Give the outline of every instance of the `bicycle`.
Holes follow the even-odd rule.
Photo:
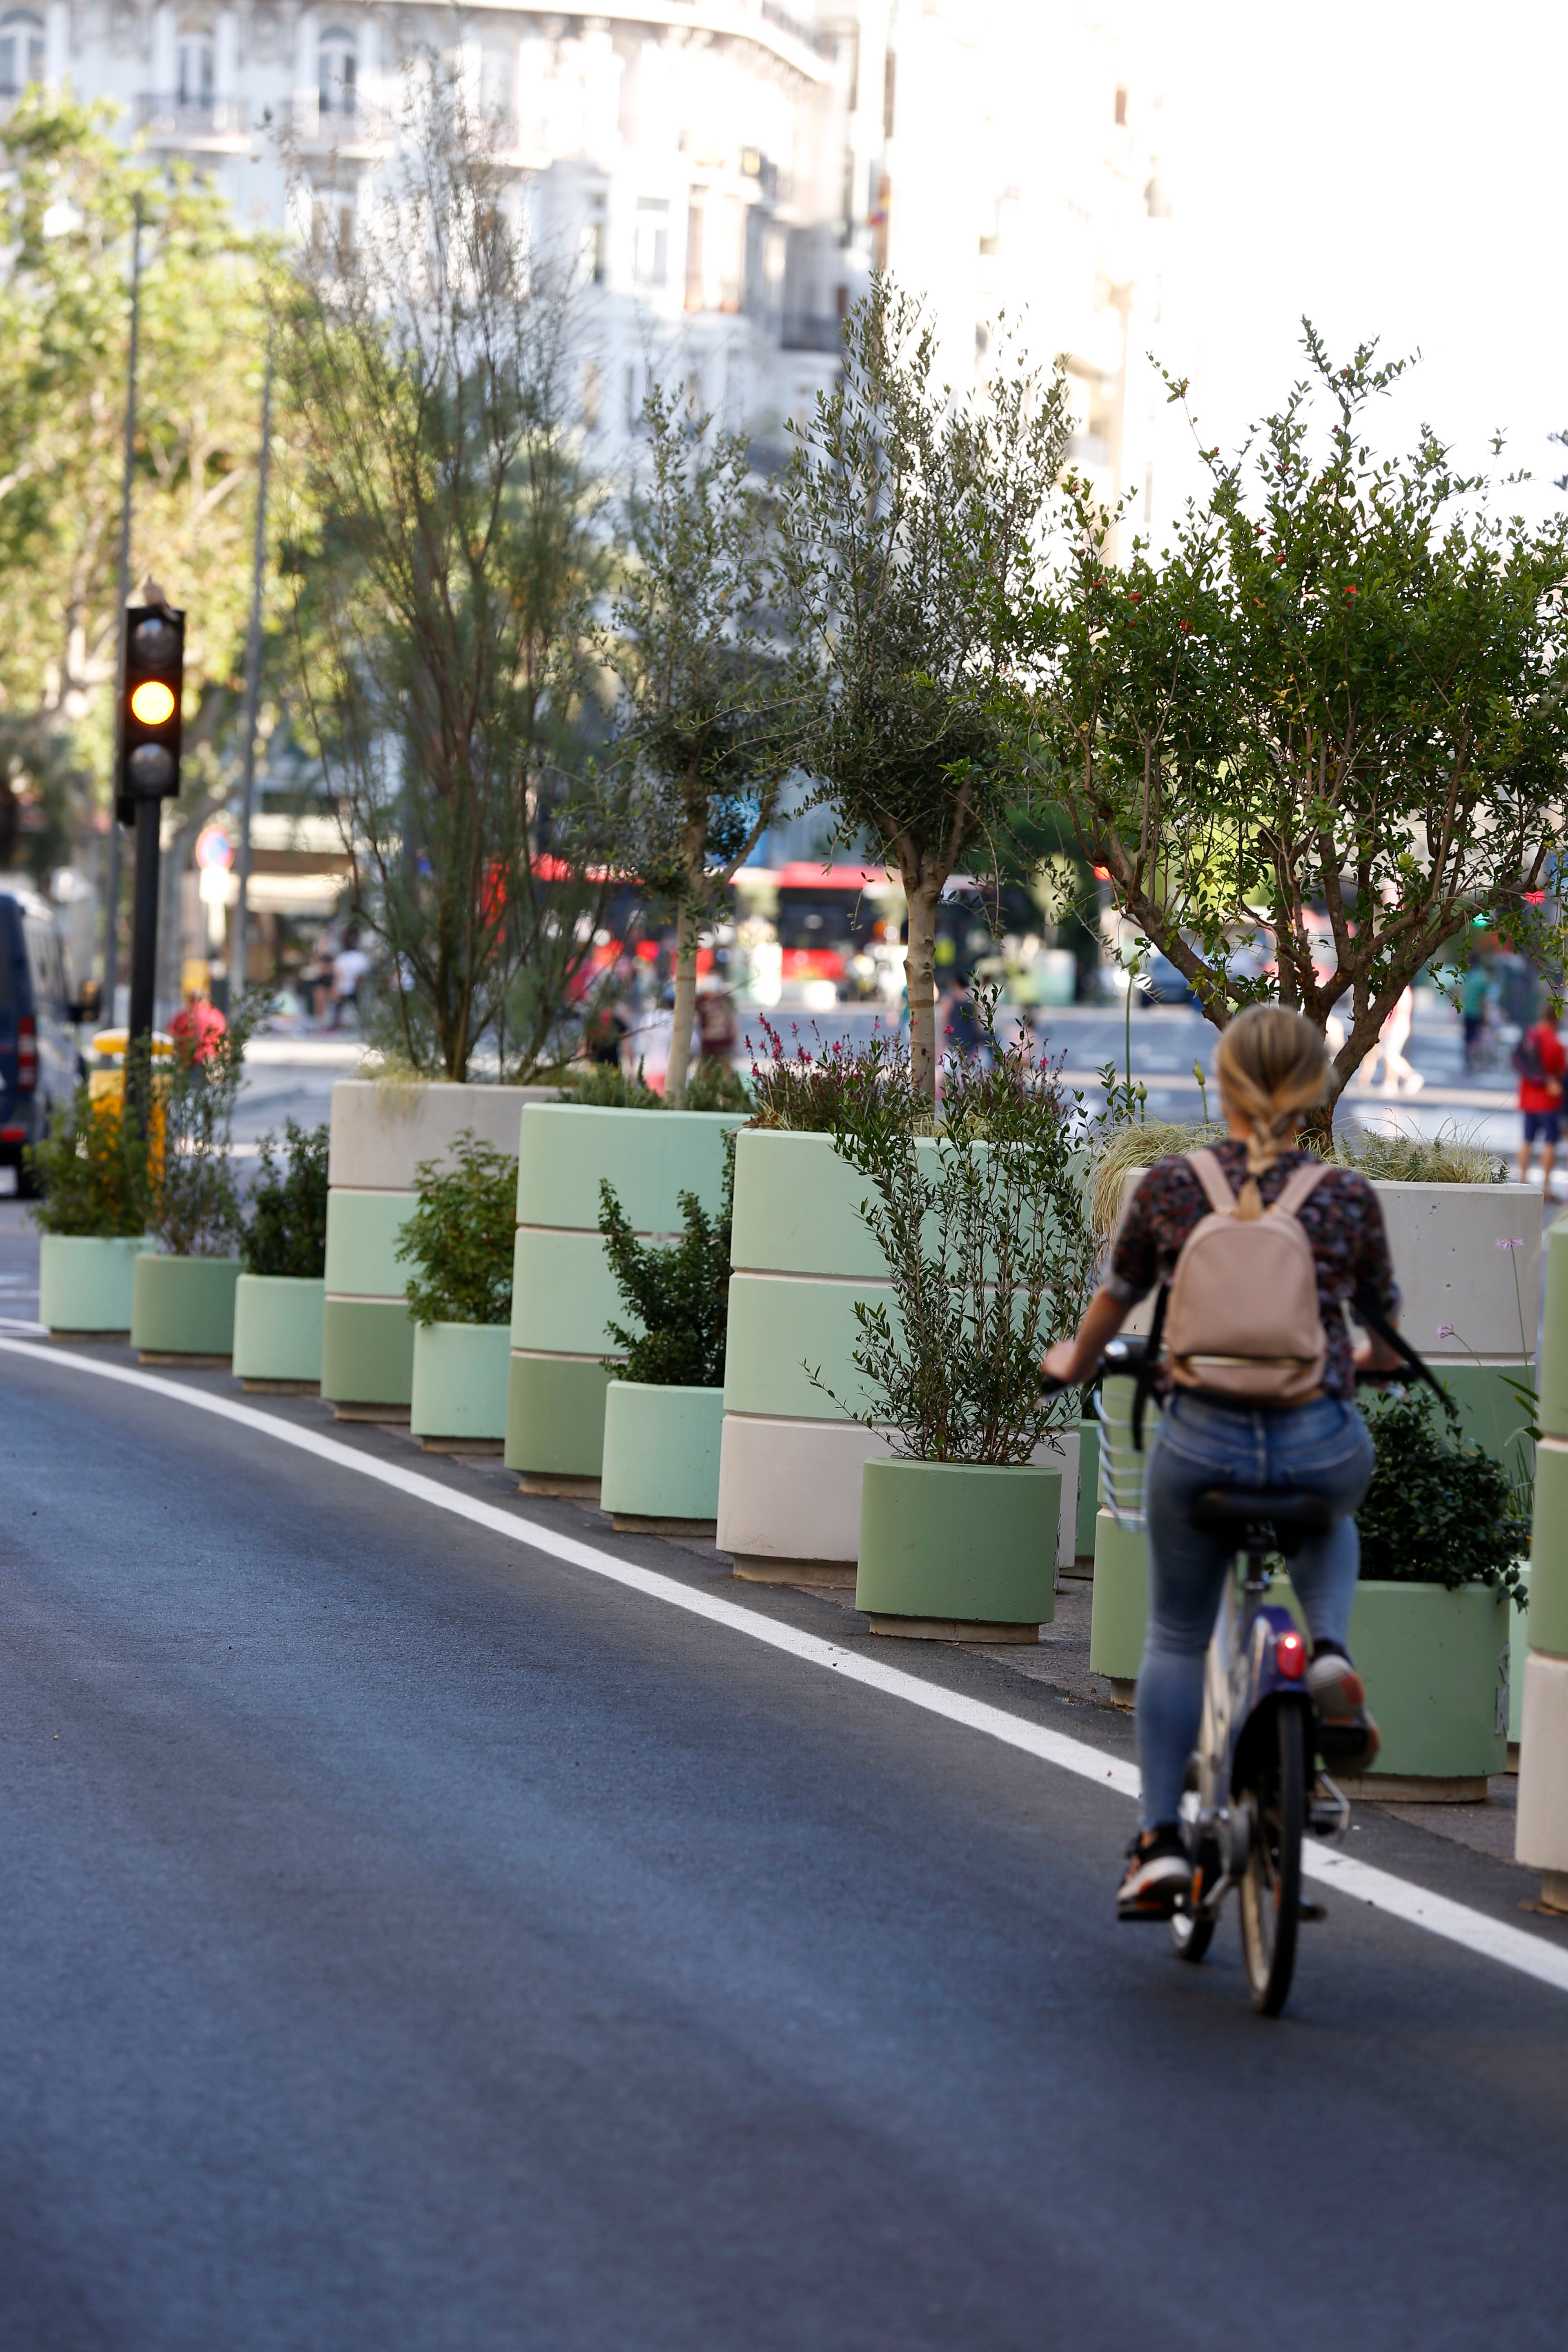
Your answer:
[[[1287,1608],[1268,1601],[1271,1557],[1291,1558],[1331,1521],[1325,1499],[1305,1489],[1215,1486],[1201,1493],[1193,1507],[1194,1523],[1231,1541],[1234,1558],[1205,1659],[1204,1706],[1196,1748],[1189,1763],[1183,1829],[1194,1868],[1193,1885],[1169,1924],[1175,1951],[1194,1966],[1205,1958],[1227,1895],[1237,1891],[1244,1965],[1254,2011],[1277,2017],[1291,1989],[1299,1925],[1327,1915],[1302,1895],[1302,1855],[1306,1832],[1342,1840],[1350,1826],[1350,1802],[1315,1762],[1322,1738],[1307,1686],[1308,1645]],[[1121,1338],[1109,1345],[1091,1389],[1100,1435],[1101,1492],[1107,1507],[1122,1526],[1144,1533],[1140,1409],[1127,1425],[1105,1410],[1103,1381],[1121,1375],[1146,1384],[1148,1342]]]

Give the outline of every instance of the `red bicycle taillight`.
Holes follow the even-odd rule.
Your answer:
[[[1307,1663],[1307,1648],[1300,1633],[1291,1630],[1278,1635],[1275,1645],[1275,1665],[1281,1677],[1291,1680],[1300,1679],[1304,1674]]]
[[[18,1024],[17,1057],[17,1092],[29,1093],[36,1089],[38,1075],[38,1059],[36,1022],[33,1016],[22,1015]]]

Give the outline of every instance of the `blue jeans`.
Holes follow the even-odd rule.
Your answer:
[[[1353,1514],[1371,1480],[1374,1450],[1365,1423],[1354,1405],[1333,1397],[1296,1407],[1258,1410],[1176,1393],[1168,1402],[1149,1456],[1146,1479],[1151,1585],[1150,1615],[1137,1692],[1137,1726],[1143,1827],[1174,1821],[1201,1717],[1205,1659],[1233,1555],[1223,1539],[1191,1525],[1190,1507],[1198,1493],[1214,1486],[1297,1486],[1325,1496],[1336,1516],[1331,1531],[1310,1538],[1289,1566],[1313,1638],[1345,1645],[1361,1555]]]

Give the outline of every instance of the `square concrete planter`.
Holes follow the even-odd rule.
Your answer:
[[[885,1260],[858,1212],[872,1187],[837,1154],[830,1135],[746,1129],[738,1137],[718,1528],[719,1547],[735,1556],[736,1574],[752,1580],[850,1584],[857,1577],[864,1465],[889,1454],[889,1437],[847,1418],[807,1376],[809,1364],[841,1399],[859,1403],[862,1380],[853,1362],[856,1302],[891,1302]],[[1070,1569],[1078,1550],[1078,1431],[1067,1430],[1037,1461],[1060,1476],[1063,1500],[1056,1558]]]
[[[612,1379],[605,1392],[605,1418],[600,1502],[618,1528],[628,1523],[657,1528],[714,1528],[718,1504],[720,1443],[723,1414],[723,1391],[719,1388],[638,1383]]]
[[[1039,1625],[1053,1617],[1061,1475],[1035,1464],[1009,1466],[922,1463],[889,1456],[864,1465],[856,1605],[869,1615],[873,1633],[971,1641],[1037,1641]]]
[[[440,1083],[395,1084],[345,1078],[332,1087],[321,1391],[342,1418],[401,1419],[412,1406],[415,1331],[404,1301],[410,1267],[395,1254],[404,1223],[414,1212],[416,1171],[422,1160],[445,1160],[458,1133],[468,1129],[497,1149],[514,1155],[522,1106],[551,1097],[554,1089]]]
[[[325,1284],[321,1278],[266,1276],[242,1273],[236,1286],[233,1371],[248,1387],[300,1390],[319,1388],[321,1373]]]
[[[460,1450],[466,1446],[498,1452],[505,1434],[510,1342],[509,1326],[446,1323],[414,1327],[410,1429],[433,1450]]]
[[[229,1362],[233,1352],[236,1290],[243,1267],[238,1257],[182,1257],[148,1252],[135,1259],[131,1341],[147,1360],[166,1358],[204,1359],[211,1362]]]
[[[510,1365],[505,1459],[529,1489],[591,1494],[598,1489],[605,1442],[605,1399],[612,1375],[602,1360],[611,1349],[607,1324],[626,1318],[598,1231],[601,1180],[612,1183],[638,1236],[674,1235],[681,1225],[680,1192],[692,1192],[710,1214],[719,1208],[722,1190],[724,1138],[745,1114],[615,1108],[553,1103],[531,1105],[521,1115]]]
[[[125,1336],[130,1330],[132,1312],[134,1267],[137,1258],[155,1246],[143,1237],[69,1236],[45,1233],[40,1238],[39,1318],[51,1331],[62,1334]]]

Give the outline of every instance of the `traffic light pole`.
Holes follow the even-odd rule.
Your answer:
[[[129,355],[119,568],[116,709],[120,707],[124,692],[124,614],[130,600],[131,546],[135,453],[140,287],[142,254],[142,196],[138,191],[134,203]],[[102,1018],[111,1028],[114,1024],[118,974],[118,922],[121,890],[121,830],[111,800],[105,893],[105,930]],[[111,781],[116,793],[121,783],[117,774]]]
[[[130,980],[129,1034],[132,1044],[152,1034],[154,1023],[160,859],[161,801],[142,798],[136,803],[134,869]]]

